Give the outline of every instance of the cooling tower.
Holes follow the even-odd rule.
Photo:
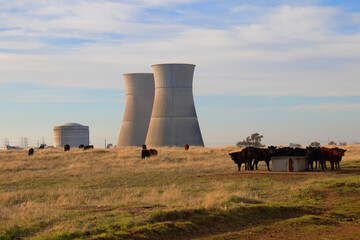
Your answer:
[[[76,123],[69,123],[58,126],[54,126],[54,146],[55,148],[59,147],[63,147],[64,145],[69,144],[71,148],[75,147],[77,148],[80,144],[89,145],[89,127]]]
[[[117,147],[126,146],[142,146],[145,142],[150,120],[152,110],[153,106],[154,96],[154,77],[152,73],[134,73],[130,74],[124,74],[125,83],[126,91],[126,102],[124,114],[120,132],[117,144]]]
[[[146,140],[146,144],[150,146],[177,146],[182,147],[186,144],[193,146],[204,146],[203,140],[201,134],[195,109],[192,88],[193,76],[195,65],[189,64],[158,64],[152,66],[154,74],[155,84],[155,91],[154,104]]]

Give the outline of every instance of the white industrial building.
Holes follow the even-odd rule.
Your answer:
[[[155,88],[154,104],[146,140],[146,145],[153,146],[177,146],[182,147],[186,144],[193,146],[204,146],[202,137],[195,109],[192,84],[195,65],[191,64],[186,64],[169,63],[165,64],[157,64],[152,66],[154,74]]]
[[[55,148],[62,147],[67,144],[69,144],[71,148],[77,147],[82,144],[85,145],[89,145],[89,127],[76,123],[67,123],[62,125],[54,127],[54,146]]]
[[[145,142],[148,129],[153,106],[154,96],[154,77],[152,73],[132,73],[128,74],[124,74],[125,85],[126,89],[126,103],[120,132],[117,144],[117,147],[130,146],[142,146]]]
[[[126,93],[126,102],[124,114],[120,132],[117,144],[117,147],[128,146],[140,146],[144,144],[151,146],[177,146],[182,147],[186,144],[193,146],[204,146],[194,104],[192,83],[195,65],[191,64],[170,63],[152,65],[153,73],[140,73],[124,74]]]

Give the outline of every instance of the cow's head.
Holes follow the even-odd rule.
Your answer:
[[[231,159],[235,162],[237,161],[237,152],[232,152],[234,153],[228,153]]]
[[[277,147],[275,146],[269,146],[268,148],[270,156],[271,155],[275,155],[276,153]]]

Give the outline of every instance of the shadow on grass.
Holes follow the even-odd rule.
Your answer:
[[[110,226],[105,230],[97,227],[80,232],[65,232],[51,236],[51,239],[65,240],[72,239],[167,239],[171,238],[186,239],[198,236],[205,236],[209,234],[217,234],[236,229],[245,229],[250,227],[262,225],[296,217],[303,216],[307,214],[311,214],[310,210],[297,207],[272,206],[270,205],[259,204],[249,206],[237,207],[226,210],[220,209],[204,209],[206,208],[195,209],[175,210],[169,211],[157,210],[150,212],[147,219],[137,224],[137,226],[122,227]],[[13,239],[28,238],[41,231],[47,226],[38,226],[35,228],[22,228],[10,229],[0,234],[0,239]],[[243,202],[244,199],[239,198],[232,201],[239,201]]]
[[[198,209],[184,210],[162,211],[160,210],[152,212],[148,223],[128,230],[125,238],[136,239],[146,239],[150,238],[159,239],[167,239],[171,236],[176,236],[182,239],[204,236],[210,234],[217,234],[235,229],[252,227],[254,226],[272,223],[278,221],[306,215],[311,213],[311,211],[303,208],[295,207],[272,206],[266,205],[254,205],[256,206],[239,207],[227,210],[215,209]],[[109,239],[115,239],[121,237],[114,232],[114,237]]]

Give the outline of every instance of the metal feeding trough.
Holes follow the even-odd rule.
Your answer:
[[[271,158],[272,164],[272,171],[281,172],[299,172],[307,170],[308,164],[306,157],[294,156],[279,156],[277,157],[273,157]]]

